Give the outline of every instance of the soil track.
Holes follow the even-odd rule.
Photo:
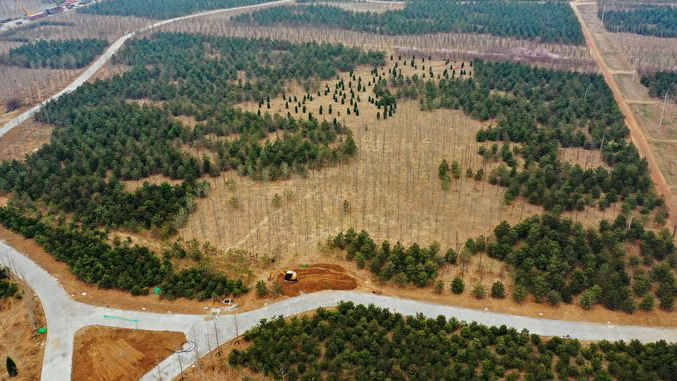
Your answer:
[[[344,268],[338,265],[330,264],[314,264],[302,269],[295,269],[299,279],[297,282],[284,281],[284,274],[278,274],[277,281],[282,285],[282,293],[286,296],[297,296],[303,293],[308,293],[326,290],[351,290],[357,288],[357,283],[355,279],[347,274]]]
[[[577,6],[584,3],[571,2],[570,4],[581,25],[582,30],[588,47],[592,56],[597,62],[604,78],[610,88],[617,103],[626,120],[626,124],[630,131],[631,140],[639,151],[640,155],[647,160],[651,177],[655,185],[658,194],[663,196],[670,215],[669,219],[672,226],[677,225],[677,211],[674,203],[672,194],[663,174],[659,168],[654,154],[634,114],[625,99],[618,84],[614,78],[611,70],[606,63],[601,54],[596,44],[591,32]]]

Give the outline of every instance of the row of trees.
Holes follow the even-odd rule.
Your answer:
[[[182,297],[204,299],[221,297],[229,295],[238,295],[249,291],[241,279],[235,280],[202,268],[189,268],[176,272],[168,259],[161,260],[150,250],[146,247],[136,245],[118,244],[111,246],[106,241],[106,234],[100,231],[85,230],[74,225],[54,227],[35,218],[25,216],[22,211],[9,207],[2,207],[0,211],[0,223],[9,229],[21,234],[26,238],[33,239],[57,260],[66,263],[74,274],[83,281],[104,288],[114,288],[128,291],[135,295],[148,294],[150,287],[161,287],[163,297],[172,298]]]
[[[319,76],[323,78],[359,64],[377,64],[383,61],[383,55],[331,44],[295,44],[277,41],[214,37],[182,34],[159,34],[150,39],[132,41],[120,54],[116,61],[135,67],[130,71],[107,80],[85,85],[49,104],[36,116],[37,120],[59,126],[53,133],[51,142],[26,158],[25,162],[5,162],[0,165],[0,191],[14,193],[28,200],[42,201],[74,216],[79,221],[91,226],[103,225],[136,228],[157,227],[171,235],[194,206],[193,198],[206,195],[208,188],[197,179],[205,175],[218,176],[222,171],[233,170],[256,179],[279,179],[338,162],[355,154],[357,148],[349,130],[336,121],[320,121],[311,116],[306,120],[241,111],[231,105],[248,99],[260,99],[280,93],[286,80]],[[134,192],[126,191],[121,181],[142,179],[157,174],[185,181],[178,185],[145,185]],[[192,116],[199,122],[194,128],[188,128],[172,117],[178,115]],[[133,104],[128,99],[149,99],[163,103],[155,106]],[[255,81],[237,82],[237,73],[240,69]],[[200,156],[186,152],[186,146],[205,151]],[[279,131],[278,138],[267,140],[267,135]]]
[[[599,303],[612,310],[622,310],[632,314],[638,307],[651,310],[657,297],[661,309],[671,310],[677,291],[674,269],[677,265],[677,255],[671,234],[666,230],[656,233],[644,229],[638,220],[629,221],[621,215],[612,224],[605,220],[601,220],[599,229],[586,229],[570,220],[551,215],[531,217],[514,227],[504,221],[495,228],[492,241],[482,237],[468,240],[459,253],[450,248],[443,254],[437,242],[424,249],[415,243],[405,249],[399,242],[392,246],[387,240],[377,245],[364,230],[357,234],[352,228],[327,240],[329,247],[345,250],[347,259],[357,261],[358,267],[366,267],[384,281],[392,280],[401,285],[412,283],[420,287],[428,286],[437,278],[440,267],[459,264],[466,266],[473,255],[485,252],[491,257],[506,262],[511,266],[514,283],[513,295],[516,301],[522,302],[529,292],[537,302],[556,305],[562,302],[573,303],[576,296],[583,308],[588,309]],[[640,256],[630,256],[626,254],[628,247],[639,247]],[[451,284],[453,293],[463,293],[463,286]],[[636,267],[641,264],[651,268],[647,273]],[[477,297],[485,297],[483,290]]]
[[[14,48],[4,55],[0,56],[0,64],[13,65],[29,68],[74,69],[86,66],[102,53],[108,42],[100,39],[73,39],[71,40],[40,40]]]
[[[80,13],[106,15],[129,16],[133,16],[157,19],[167,19],[202,11],[225,8],[231,8],[256,4],[264,2],[264,0],[148,0],[141,2],[134,0],[116,0],[114,1],[104,1],[85,7],[78,9]]]
[[[8,268],[0,266],[0,300],[12,297],[17,294],[18,290],[18,286],[14,283],[10,281],[10,273]]]
[[[677,94],[677,71],[660,71],[651,73],[643,74],[640,79],[641,83],[649,89],[649,94],[653,97],[663,97],[667,94],[674,98]]]
[[[238,22],[262,25],[284,24],[294,26],[302,26],[333,27],[352,30],[390,35],[406,35],[450,32],[455,33],[481,33],[547,42],[554,42],[568,44],[580,44],[584,42],[580,26],[571,8],[564,2],[518,2],[492,1],[467,2],[439,0],[421,0],[408,2],[403,10],[391,10],[381,13],[351,11],[328,5],[305,5],[289,7],[274,7],[236,16],[234,20]]]
[[[440,252],[440,246],[436,243],[424,249],[415,243],[406,248],[398,242],[393,247],[387,240],[377,245],[366,231],[356,233],[351,227],[345,233],[341,232],[328,240],[328,247],[347,251],[346,259],[356,261],[359,268],[368,267],[371,272],[377,275],[384,281],[392,280],[399,284],[413,283],[419,287],[429,285],[431,281],[437,278],[439,268],[446,263],[456,262],[456,253],[451,249],[443,256]]]
[[[476,60],[473,64],[472,79],[441,79],[437,81],[407,80],[391,77],[390,82],[398,87],[398,97],[419,97],[423,107],[428,109],[442,107],[462,110],[467,114],[479,120],[498,120],[495,124],[481,130],[477,134],[477,141],[504,141],[500,156],[507,165],[494,170],[489,180],[509,188],[505,195],[507,203],[519,196],[552,211],[581,210],[594,203],[603,208],[619,200],[628,200],[629,209],[639,208],[644,214],[664,204],[655,194],[649,174],[647,162],[639,156],[636,148],[626,140],[628,131],[610,90],[600,75],[543,69],[510,62],[491,62]],[[559,147],[576,147],[602,150],[604,160],[612,169],[588,167],[562,162],[559,158]],[[524,159],[523,169],[519,170],[517,155]],[[511,147],[509,143],[521,143]]]
[[[294,380],[338,380],[349,379],[372,380],[483,380],[504,379],[509,381],[524,380],[575,379],[582,380],[674,380],[674,358],[677,354],[677,345],[661,341],[644,345],[637,341],[602,342],[586,345],[574,339],[556,337],[544,339],[525,330],[519,331],[505,326],[489,327],[474,322],[468,323],[439,316],[435,319],[421,315],[405,317],[378,307],[341,303],[335,312],[319,308],[312,316],[296,317],[286,320],[281,317],[268,321],[263,319],[259,325],[245,334],[245,340],[250,344],[246,350],[233,349],[227,359],[231,366],[247,368],[272,378]]]
[[[642,6],[637,8],[614,10],[606,10],[600,9],[597,16],[602,19],[607,30],[618,32],[627,32],[662,37],[677,37],[677,8],[670,6]]]

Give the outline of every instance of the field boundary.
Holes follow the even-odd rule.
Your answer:
[[[597,62],[601,72],[626,120],[626,124],[630,131],[630,136],[633,143],[638,150],[641,156],[647,160],[651,177],[656,187],[657,192],[663,197],[670,214],[669,218],[671,225],[677,226],[677,212],[669,186],[657,163],[655,156],[634,114],[628,105],[619,86],[613,77],[613,73],[606,63],[595,42],[592,32],[585,22],[583,17],[578,8],[578,4],[586,4],[572,1],[570,5],[579,21],[588,47],[592,56]]]

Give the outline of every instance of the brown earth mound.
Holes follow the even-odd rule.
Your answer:
[[[108,381],[137,380],[164,359],[183,346],[186,340],[183,333],[175,332],[138,330],[92,326],[78,331],[75,337],[72,376],[73,381],[93,380]]]
[[[285,281],[283,273],[278,275],[277,280],[282,287],[282,293],[287,296],[296,296],[302,293],[309,293],[324,290],[350,290],[357,287],[357,283],[355,279],[345,273],[345,269],[338,265],[328,264],[314,264],[302,269],[294,269],[297,273],[298,277],[298,281],[294,282]]]

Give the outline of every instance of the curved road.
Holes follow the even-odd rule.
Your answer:
[[[536,334],[547,336],[569,336],[584,340],[626,340],[637,339],[643,342],[662,340],[677,342],[677,329],[631,326],[617,326],[583,322],[576,322],[531,318],[427,303],[384,296],[348,291],[332,291],[309,294],[284,300],[256,310],[234,315],[225,315],[210,319],[209,315],[164,314],[119,310],[88,305],[74,301],[59,284],[58,280],[10,246],[0,242],[0,263],[9,267],[32,287],[42,302],[48,324],[48,334],[43,362],[42,379],[51,381],[70,380],[73,351],[74,334],[81,328],[92,325],[153,330],[165,330],[183,332],[191,344],[186,345],[186,351],[170,356],[144,376],[142,380],[171,380],[198,358],[210,352],[216,345],[234,338],[236,329],[241,333],[254,326],[262,319],[282,315],[287,316],[323,307],[336,306],[341,300],[364,304],[372,304],[408,315],[420,313],[430,317],[441,315],[488,325],[505,325],[519,329],[527,329]],[[46,101],[21,114],[0,129],[0,137],[34,115],[46,103],[78,88],[100,69],[128,40],[137,34],[172,22],[229,11],[283,4],[292,0],[280,0],[272,2],[242,7],[209,11],[162,21],[140,29],[118,39],[92,64],[66,88]],[[104,316],[114,316],[132,320],[121,320]]]
[[[19,115],[5,124],[0,130],[0,138],[9,131],[35,115],[45,104],[52,100],[54,100],[65,94],[73,91],[79,87],[92,77],[99,69],[109,61],[112,57],[124,44],[129,39],[140,33],[146,32],[155,28],[171,23],[184,20],[226,12],[280,5],[293,2],[291,0],[280,0],[246,6],[222,9],[213,10],[165,20],[149,25],[127,34],[114,41],[103,54],[63,90],[37,105]]]
[[[198,358],[205,355],[215,348],[217,342],[222,343],[235,337],[236,326],[240,333],[254,326],[262,319],[269,319],[280,315],[287,316],[324,307],[335,306],[341,301],[350,301],[362,304],[372,304],[408,315],[421,313],[429,317],[444,316],[496,326],[504,325],[546,336],[568,336],[584,340],[628,340],[635,339],[645,342],[664,340],[677,342],[677,329],[633,326],[618,326],[584,322],[577,322],[532,318],[428,303],[360,292],[340,291],[329,291],[303,295],[273,303],[263,308],[234,315],[222,315],[210,320],[211,315],[164,314],[122,310],[88,305],[73,300],[54,277],[12,247],[0,242],[0,264],[7,266],[30,285],[41,300],[48,324],[48,334],[43,362],[42,379],[51,381],[70,380],[74,337],[75,333],[84,326],[94,325],[151,330],[163,330],[183,332],[192,344],[187,346],[191,351],[173,354],[144,376],[141,380],[171,380]],[[108,318],[104,316],[112,316],[136,320],[136,322]]]

